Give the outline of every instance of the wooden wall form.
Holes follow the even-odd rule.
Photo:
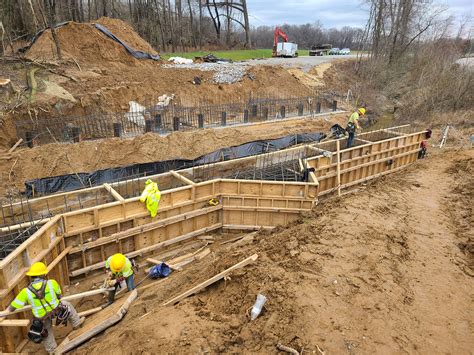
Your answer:
[[[129,197],[135,197],[139,195],[143,189],[145,182],[149,177],[145,177],[137,179],[126,180],[110,184],[104,184],[99,186],[72,191],[54,194],[13,203],[14,204],[6,204],[1,206],[0,223],[4,224],[0,230],[0,238],[2,233],[9,233],[13,230],[30,227],[32,221],[39,225],[46,223],[52,216],[108,203]],[[152,180],[158,183],[161,190],[163,191],[187,185],[171,173],[167,172],[162,174],[152,175]]]
[[[393,172],[406,165],[416,161],[420,147],[420,143],[424,139],[425,131],[382,140],[378,142],[365,144],[340,151],[341,160],[340,165],[340,169],[341,189],[387,173]],[[319,196],[337,189],[337,154],[333,153],[331,157],[321,156],[310,158],[307,161],[310,166],[315,168],[315,174],[319,183]]]

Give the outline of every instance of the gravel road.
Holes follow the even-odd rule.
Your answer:
[[[274,58],[258,59],[241,62],[249,65],[281,65],[285,67],[299,67],[306,72],[316,65],[340,59],[356,58],[358,56],[354,54],[352,55],[345,55],[323,56],[301,56],[294,58]]]

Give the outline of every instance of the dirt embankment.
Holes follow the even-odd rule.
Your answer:
[[[436,154],[405,170],[377,181],[369,186],[360,186],[357,193],[324,202],[291,226],[271,232],[260,232],[250,245],[238,246],[213,244],[214,254],[167,279],[141,294],[123,322],[76,350],[78,354],[106,352],[112,348],[120,354],[130,353],[179,352],[275,353],[278,341],[300,351],[319,354],[318,348],[329,353],[446,353],[469,354],[474,346],[473,315],[474,278],[463,271],[452,259],[465,257],[457,246],[456,224],[469,212],[469,205],[461,205],[447,213],[446,199],[457,200],[465,192],[452,190],[458,175],[459,166],[464,166],[474,158],[472,150]],[[229,281],[222,281],[172,307],[161,307],[162,302],[219,272],[254,253],[259,253],[259,260],[244,269],[233,273]],[[250,323],[249,310],[259,292],[269,297],[264,311],[256,321]],[[472,177],[472,165],[467,168]]]
[[[24,188],[23,184],[25,180],[67,174],[85,172],[120,166],[174,159],[192,159],[221,148],[237,145],[256,140],[276,138],[291,134],[309,132],[326,132],[335,123],[344,124],[345,114],[331,115],[328,120],[322,118],[299,120],[290,120],[277,123],[272,122],[256,125],[217,129],[211,129],[183,132],[174,132],[164,137],[150,133],[131,139],[110,139],[94,141],[86,141],[76,144],[49,144],[31,149],[25,148],[16,150],[10,160],[0,160],[0,168],[2,180],[0,187],[0,195],[4,195],[10,188],[14,190]]]

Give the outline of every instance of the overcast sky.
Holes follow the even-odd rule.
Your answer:
[[[319,19],[326,28],[335,27],[339,28],[345,26],[364,27],[368,16],[368,9],[367,5],[361,5],[361,0],[247,0],[249,11],[250,21],[253,26],[266,25],[273,25],[286,23],[291,24],[313,23]],[[439,4],[445,5],[449,6],[448,13],[453,15],[460,20],[464,14],[470,16],[472,25],[472,20],[474,4],[474,0],[434,0]]]

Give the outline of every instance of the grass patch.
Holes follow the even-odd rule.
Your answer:
[[[239,61],[253,59],[267,58],[271,58],[272,54],[272,49],[256,49],[252,50],[236,50],[214,51],[202,51],[186,52],[164,53],[160,55],[165,59],[176,56],[193,59],[196,57],[203,56],[211,53],[217,57],[221,58],[230,59],[234,61]],[[298,54],[301,56],[308,56],[308,50],[298,50]]]

